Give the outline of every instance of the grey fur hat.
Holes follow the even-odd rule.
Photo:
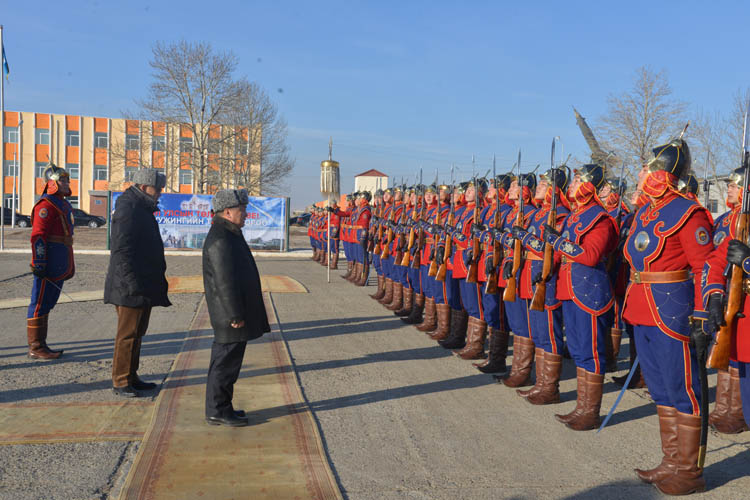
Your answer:
[[[218,213],[226,209],[248,204],[248,195],[246,189],[222,189],[215,194],[212,202],[214,213]]]
[[[133,183],[137,185],[142,185],[151,186],[160,189],[164,188],[166,184],[166,179],[165,175],[152,168],[143,168],[136,171],[133,176]]]

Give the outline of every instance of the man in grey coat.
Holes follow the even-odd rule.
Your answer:
[[[270,330],[262,295],[260,276],[251,252],[242,234],[247,212],[248,196],[245,190],[226,189],[217,192],[213,200],[214,218],[203,247],[203,276],[205,295],[211,323],[215,336],[212,347],[206,390],[206,422],[212,425],[244,426],[249,423],[244,411],[234,409],[232,404],[233,388],[240,371],[247,341],[258,338]]]
[[[117,333],[115,340],[112,370],[113,392],[122,397],[138,397],[140,392],[154,389],[156,384],[142,381],[137,374],[142,339],[147,330],[152,307],[172,305],[167,296],[166,266],[163,244],[156,219],[153,214],[157,209],[157,203],[166,182],[165,176],[154,169],[139,169],[133,177],[134,185],[128,188],[117,200],[111,223],[111,255],[105,283],[104,302],[115,305],[118,317]]]

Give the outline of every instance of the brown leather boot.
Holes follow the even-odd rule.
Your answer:
[[[480,319],[469,316],[466,343],[464,348],[453,353],[461,358],[466,360],[481,359],[485,357],[484,346],[487,330],[487,323]]]
[[[573,411],[567,414],[555,414],[555,417],[559,422],[566,423],[578,417],[581,413],[583,409],[583,402],[585,398],[586,389],[585,378],[585,369],[578,366],[576,370],[577,380],[577,398],[576,405]]]
[[[46,346],[47,330],[47,316],[27,319],[27,337],[29,348],[28,357],[34,359],[50,360],[59,358],[63,351],[52,351]]]
[[[463,309],[461,310],[453,310],[451,313],[451,321],[450,334],[443,340],[439,340],[438,342],[443,348],[450,349],[455,349],[462,348],[465,346],[468,323],[468,313]]]
[[[423,321],[415,327],[420,331],[425,332],[430,332],[434,331],[437,327],[437,312],[435,300],[434,298],[425,298],[425,305],[423,313]]]
[[[509,337],[509,332],[497,329],[489,328],[489,357],[485,362],[479,363],[472,363],[476,368],[483,373],[499,373],[507,371],[506,361]]]
[[[370,297],[376,300],[382,299],[385,295],[385,278],[382,274],[377,276],[378,282],[377,290],[375,294],[371,294]]]
[[[697,466],[697,462],[700,443],[700,426],[701,419],[700,415],[693,415],[677,412],[677,458],[674,472],[653,483],[663,493],[669,495],[685,495],[705,491],[705,480],[703,476],[703,469]]]
[[[338,270],[339,269],[337,265],[338,263],[339,257],[338,252],[334,252],[330,259],[331,264],[330,269],[334,270]]]
[[[573,430],[580,431],[596,429],[600,424],[600,413],[603,382],[604,374],[597,374],[585,371],[585,381],[586,389],[583,401],[583,406],[579,415],[569,421],[564,425]]]
[[[386,305],[387,310],[396,311],[401,309],[403,305],[403,284],[394,282],[393,289],[393,299],[391,303]]]
[[[661,463],[655,468],[646,470],[640,469],[634,469],[639,478],[644,482],[649,484],[660,480],[673,473],[676,467],[678,435],[677,418],[677,412],[675,408],[665,406],[657,405],[657,413],[659,420],[661,442],[663,457]]]
[[[408,316],[411,312],[414,300],[414,290],[411,288],[404,288],[402,292],[403,298],[403,306],[400,310],[395,310],[394,313],[397,316]]]
[[[354,263],[351,261],[347,261],[347,272],[339,277],[343,278],[341,279],[346,279],[348,280],[353,271]]]
[[[61,355],[64,350],[62,349],[59,350],[53,349],[47,344],[47,337],[48,327],[49,313],[41,318],[43,322],[43,327],[44,337],[43,341],[48,351],[54,354]]]
[[[560,402],[559,382],[562,366],[562,356],[560,355],[545,352],[543,356],[544,362],[541,376],[542,380],[542,384],[540,390],[529,395],[526,399],[530,404],[539,405],[555,404]]]
[[[619,355],[620,350],[622,335],[622,330],[617,328],[611,328],[610,333],[613,351],[613,356],[615,363]]]
[[[328,253],[325,251],[322,252],[322,257],[319,262],[323,267],[327,267],[328,263]]]
[[[361,275],[360,275],[359,279],[356,279],[352,282],[357,286],[363,287],[368,284],[369,276],[369,263],[365,262],[364,264],[360,264],[360,271]]]
[[[515,388],[530,385],[531,365],[533,361],[535,346],[533,341],[529,338],[518,336],[514,336],[513,346],[514,350],[512,366],[509,375],[505,378],[498,378],[501,383],[508,387]]]
[[[713,428],[715,428],[715,423],[727,417],[729,409],[729,404],[731,377],[728,370],[717,370],[717,377],[716,396],[714,409],[709,415],[709,425]]]
[[[361,275],[362,269],[362,264],[358,262],[353,263],[353,268],[352,272],[347,279],[349,282],[354,283],[358,280]]]
[[[530,389],[517,389],[516,391],[519,396],[526,398],[531,394],[537,392],[541,389],[543,381],[542,377],[545,351],[541,348],[535,348],[535,383]]]
[[[452,316],[456,311],[451,308],[448,304],[436,304],[437,316],[437,328],[432,334],[428,334],[432,340],[440,341],[446,339],[450,333],[451,320]]]
[[[311,260],[316,261],[318,260],[319,255],[319,251],[317,248],[313,248],[313,253],[311,259]]]
[[[729,366],[728,373],[730,380],[727,401],[727,412],[724,417],[717,420],[711,426],[717,431],[724,434],[736,434],[749,430],[745,421],[744,416],[740,391],[739,369]],[[718,405],[718,387],[717,389],[717,407]]]
[[[425,305],[425,294],[414,294],[414,301],[411,310],[410,314],[406,318],[402,317],[401,320],[407,324],[417,325],[422,322],[423,313]]]
[[[383,305],[392,303],[393,298],[394,286],[394,282],[390,278],[386,278],[384,287],[385,293],[383,297],[379,299],[377,299],[379,303],[383,304]]]

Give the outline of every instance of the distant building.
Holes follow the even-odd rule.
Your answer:
[[[388,176],[380,171],[372,169],[359,174],[354,177],[355,182],[354,187],[354,192],[369,191],[373,196],[378,189],[386,189],[388,186]]]
[[[726,206],[727,186],[728,175],[724,175],[711,179],[711,185],[709,191],[709,200],[707,208],[711,213],[714,219],[730,209]],[[698,194],[699,201],[703,204],[705,201],[705,192],[703,188],[703,180],[699,179],[700,186]]]

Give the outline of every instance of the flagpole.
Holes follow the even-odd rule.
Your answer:
[[[0,156],[4,157],[5,134],[4,131],[4,114],[5,110],[4,103],[5,60],[4,56],[3,33],[3,26],[0,24],[0,132],[2,136],[0,139]],[[4,250],[5,224],[4,226],[5,196],[4,188],[5,182],[5,170],[3,167],[0,179],[0,250]]]

